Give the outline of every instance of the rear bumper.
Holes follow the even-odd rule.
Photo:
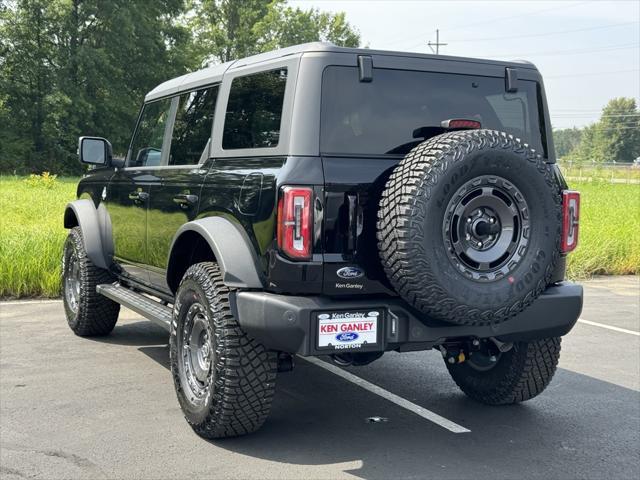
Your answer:
[[[411,308],[402,300],[394,298],[354,299],[345,300],[321,296],[292,296],[250,291],[238,292],[232,298],[232,304],[240,324],[247,333],[270,349],[299,354],[303,356],[322,355],[335,352],[317,348],[317,315],[324,311],[341,310],[364,310],[379,309],[383,311],[379,345],[358,351],[409,351],[429,349],[445,340],[458,337],[497,338],[503,341],[521,341],[566,335],[575,324],[582,310],[583,296],[582,286],[568,282],[562,282],[548,288],[533,304],[520,314],[498,325],[480,326],[462,326],[443,323],[429,318]]]

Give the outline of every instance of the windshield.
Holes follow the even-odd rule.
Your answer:
[[[321,151],[325,154],[404,154],[429,137],[445,131],[440,122],[451,119],[478,120],[483,128],[505,131],[519,138],[544,155],[543,130],[538,111],[537,82],[519,80],[517,93],[506,93],[504,78],[386,69],[374,69],[372,82],[359,82],[358,68],[332,66],[325,69],[323,76],[321,133]]]

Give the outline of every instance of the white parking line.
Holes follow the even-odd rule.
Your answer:
[[[28,300],[6,301],[0,301],[0,308],[3,306],[28,305],[29,304],[42,304],[59,303],[63,300],[51,299],[49,300],[45,299],[40,300]]]
[[[299,357],[309,362],[361,387],[362,388],[383,398],[424,418],[454,433],[469,433],[470,430],[447,419],[429,410],[411,402],[382,388],[336,366],[313,357]]]
[[[581,323],[602,328],[623,333],[632,334],[630,335],[640,336],[640,332],[626,329],[599,323],[587,320],[582,319],[578,319],[578,322]]]

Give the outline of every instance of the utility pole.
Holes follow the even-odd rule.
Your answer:
[[[448,44],[446,43],[440,43],[439,40],[439,29],[437,29],[436,32],[436,42],[434,43],[430,41],[428,41],[428,45],[431,49],[434,54],[438,55],[439,53],[439,46],[445,46]],[[435,51],[434,49],[433,47],[435,47]]]

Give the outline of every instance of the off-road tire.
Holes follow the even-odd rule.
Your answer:
[[[87,255],[80,227],[75,227],[70,230],[64,245],[62,264],[62,277],[63,301],[67,320],[70,328],[77,336],[98,336],[110,334],[116,324],[121,305],[96,292],[96,286],[100,284],[112,283],[115,279],[111,273],[94,265]],[[79,294],[76,309],[72,308],[66,294],[67,283],[65,279],[69,273],[69,268],[73,261],[77,261],[78,269]],[[72,260],[73,255],[78,260]]]
[[[186,419],[196,433],[205,438],[221,438],[247,434],[255,431],[262,426],[269,414],[275,389],[277,366],[277,353],[268,350],[261,344],[246,335],[231,311],[229,296],[232,290],[223,283],[220,271],[216,264],[208,262],[193,265],[186,272],[182,279],[176,296],[170,338],[170,363],[177,397]],[[202,398],[197,399],[190,389],[185,371],[184,361],[180,353],[184,350],[182,338],[190,309],[196,304],[204,307],[201,311],[211,328],[210,369]]]
[[[517,342],[510,351],[501,354],[495,367],[487,371],[478,371],[471,366],[469,361],[458,364],[445,363],[451,376],[460,389],[469,397],[484,404],[493,405],[502,405],[518,403],[534,398],[542,392],[549,384],[556,370],[561,350],[561,337],[554,337],[530,342]]]
[[[433,318],[456,324],[483,325],[499,323],[521,312],[542,293],[550,281],[559,257],[561,229],[561,192],[555,173],[539,154],[511,135],[491,130],[470,130],[446,133],[432,138],[415,147],[394,169],[383,192],[378,213],[378,248],[383,267],[390,284],[408,303]],[[531,233],[515,267],[507,266],[512,262],[505,259],[505,273],[490,279],[473,279],[450,259],[450,251],[442,234],[448,206],[459,190],[479,178],[499,178],[520,191],[528,204]]]

